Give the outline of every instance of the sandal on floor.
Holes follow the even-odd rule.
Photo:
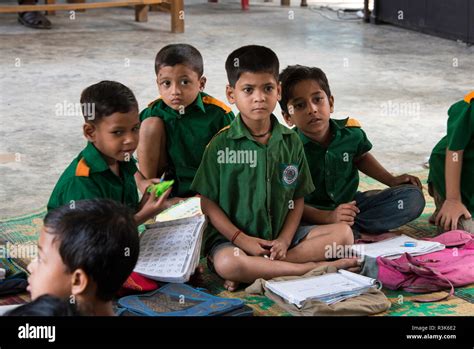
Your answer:
[[[41,13],[36,11],[34,12],[23,12],[18,14],[18,21],[25,26],[28,27],[36,29],[51,29],[52,25],[52,23]]]

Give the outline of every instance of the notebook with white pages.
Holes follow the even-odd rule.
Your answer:
[[[190,217],[163,222],[158,222],[147,226],[147,228],[140,237],[140,251],[137,263],[134,271],[144,276],[158,281],[176,283],[183,283],[188,281],[195,270],[199,263],[201,245],[204,231],[206,227],[206,219],[204,215]]]
[[[318,300],[330,305],[340,301],[360,295],[373,287],[381,287],[377,280],[358,274],[353,273],[345,270],[340,270],[336,273],[328,273],[323,275],[305,278],[301,278],[285,281],[267,281],[265,284],[267,289],[298,307],[302,307],[305,301],[312,300]]]
[[[155,221],[158,222],[163,222],[178,219],[192,217],[198,215],[202,215],[201,207],[200,202],[201,201],[199,197],[192,197],[182,201],[175,205],[165,210],[156,216]]]
[[[443,250],[446,246],[438,242],[419,240],[413,238],[406,235],[401,235],[393,238],[381,241],[367,244],[356,244],[351,247],[353,251],[360,255],[375,258],[382,256],[391,259],[395,259],[401,256],[405,253],[415,256]]]

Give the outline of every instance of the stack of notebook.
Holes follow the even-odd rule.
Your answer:
[[[414,256],[426,254],[444,249],[446,246],[438,242],[430,241],[418,240],[405,235],[401,235],[390,239],[368,244],[357,244],[352,246],[352,250],[361,256],[376,258],[380,256],[392,259],[398,258],[405,253],[408,253]]]
[[[312,300],[317,300],[329,304],[333,304],[340,301],[357,296],[369,290],[370,288],[379,286],[377,280],[344,270],[340,270],[336,273],[330,273],[318,276],[284,281],[266,281],[266,288],[272,292],[298,307],[302,307],[305,301]]]

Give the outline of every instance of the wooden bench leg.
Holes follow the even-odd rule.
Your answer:
[[[55,0],[45,0],[45,4],[55,4]],[[46,15],[55,15],[56,13],[56,11],[46,11]]]
[[[135,20],[138,22],[147,22],[148,18],[148,15],[149,5],[139,5],[135,6]]]
[[[169,0],[171,1],[170,5],[171,19],[171,32],[174,33],[183,33],[184,31],[184,1],[182,0]]]

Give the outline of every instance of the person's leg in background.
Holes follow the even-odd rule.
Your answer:
[[[50,29],[52,26],[51,22],[48,20],[44,14],[38,11],[30,11],[28,12],[22,12],[18,14],[18,21],[25,26],[30,28],[39,29]],[[38,0],[18,0],[19,5],[35,5]]]
[[[397,228],[412,221],[420,216],[424,209],[425,205],[425,201],[423,193],[416,185],[406,184],[381,190],[373,190],[365,192],[358,192],[355,197],[356,204],[360,212],[355,218],[354,224],[352,228],[356,239],[360,237],[360,233],[377,234],[385,233],[389,230]]]
[[[435,211],[430,218],[429,221],[431,224],[435,224],[435,220],[437,215],[441,208],[444,202],[444,200],[431,183],[428,183],[428,192],[433,198],[435,202]],[[474,219],[466,219],[462,216],[459,220],[457,228],[464,231],[474,234]],[[444,227],[437,226],[438,231],[440,234],[444,232]]]

